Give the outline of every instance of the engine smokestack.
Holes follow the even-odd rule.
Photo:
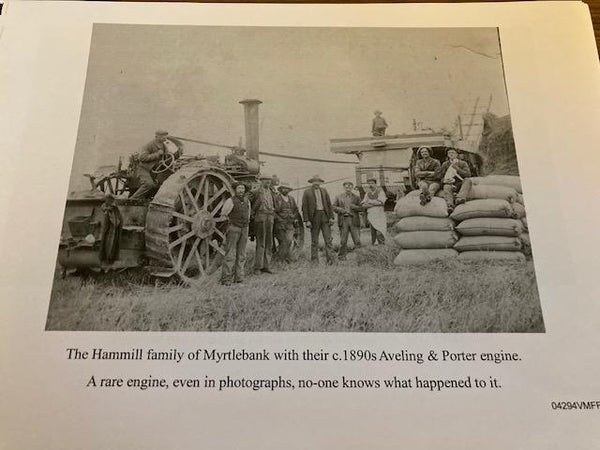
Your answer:
[[[262,102],[256,99],[247,99],[238,102],[244,106],[245,124],[245,135],[246,133],[245,144],[248,158],[258,161],[259,159],[259,106]]]

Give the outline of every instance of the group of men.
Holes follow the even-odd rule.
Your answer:
[[[421,205],[426,205],[436,193],[445,199],[449,213],[452,212],[456,204],[466,201],[466,193],[463,187],[465,179],[471,176],[471,171],[467,162],[459,159],[457,150],[451,148],[446,151],[447,159],[442,163],[437,159],[432,157],[432,150],[428,147],[420,147],[418,151],[420,158],[416,163],[415,174],[420,191],[420,199]]]
[[[247,186],[241,183],[235,183],[235,195],[225,202],[221,214],[229,218],[229,224],[226,234],[226,245],[220,283],[227,285],[243,282],[246,257],[246,245],[249,235],[249,225],[253,223],[256,246],[254,262],[254,274],[273,273],[272,262],[274,237],[278,244],[277,255],[282,262],[292,262],[292,244],[295,230],[301,220],[311,233],[311,262],[319,263],[319,239],[323,237],[325,257],[328,264],[333,264],[335,259],[332,243],[332,228],[336,214],[340,233],[340,245],[338,257],[344,260],[348,252],[348,239],[351,235],[355,247],[360,247],[360,213],[366,210],[372,229],[372,244],[383,243],[385,239],[385,222],[384,203],[387,198],[375,179],[368,180],[368,188],[363,199],[353,192],[354,184],[348,181],[343,184],[345,190],[332,201],[326,189],[322,186],[324,181],[320,176],[316,175],[309,179],[310,186],[303,191],[301,211],[290,193],[292,189],[287,183],[281,183],[275,188],[276,177],[261,175],[259,187],[247,193]]]

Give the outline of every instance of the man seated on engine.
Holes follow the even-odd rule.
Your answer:
[[[140,186],[130,198],[142,199],[151,197],[153,193],[157,188],[158,184],[155,180],[152,173],[153,168],[162,158],[166,154],[167,150],[165,143],[169,132],[162,130],[155,131],[155,138],[143,147],[137,158],[138,160],[136,170],[136,175],[139,180]]]
[[[421,157],[416,163],[415,177],[417,181],[418,187],[421,191],[420,196],[420,202],[423,206],[428,203],[440,188],[440,173],[441,163],[436,159],[431,157],[431,148],[423,146],[425,147],[419,147],[418,152]]]
[[[464,179],[471,176],[470,168],[466,162],[458,158],[458,152],[454,149],[451,148],[447,150],[447,160],[441,165],[440,176],[443,186],[442,196],[445,200],[447,204],[449,213],[453,211],[455,204],[455,200],[456,194],[460,189],[463,183]]]

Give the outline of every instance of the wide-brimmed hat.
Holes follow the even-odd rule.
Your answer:
[[[382,114],[382,111],[381,111],[377,109],[374,111],[374,114]]]
[[[269,179],[267,180],[272,180],[273,176],[271,174],[265,173],[261,173],[259,176],[259,180],[264,180]]]
[[[446,151],[446,155],[447,155],[449,151],[453,151],[457,153],[458,155],[458,150],[454,148],[447,148]]]
[[[285,182],[280,182],[279,186],[276,188],[280,191],[284,189],[290,191],[294,189],[287,183]]]
[[[377,183],[377,179],[373,177],[371,177],[366,180],[367,184],[368,182],[373,181],[376,183]]]
[[[155,135],[158,136],[167,136],[169,134],[166,130],[160,129],[159,129],[155,131]]]
[[[322,183],[326,182],[318,175],[313,175],[308,181],[308,183],[312,183],[316,181],[320,181]]]
[[[350,185],[352,186],[354,185],[353,182],[350,181],[347,181],[343,182],[343,184],[344,188],[346,185]]]

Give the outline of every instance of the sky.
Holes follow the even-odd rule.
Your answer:
[[[223,27],[95,24],[93,31],[85,89],[70,186],[70,190],[86,188],[89,184],[82,174],[92,172],[99,166],[116,163],[120,155],[124,161],[151,139],[156,128],[166,129],[172,135],[236,146],[244,135],[243,108],[238,102],[247,98],[260,98],[260,144],[263,151],[349,161],[356,157],[331,154],[328,139],[369,136],[373,111],[380,108],[389,124],[387,134],[411,132],[413,118],[431,128],[452,128],[457,115],[471,110],[478,96],[483,104],[492,95],[491,113],[502,116],[509,113],[497,29],[493,28],[347,28]],[[319,174],[327,180],[354,176],[354,166],[308,162],[297,162],[265,156],[263,169],[296,186],[303,186],[312,174]],[[217,148],[186,144],[186,154],[224,154]]]

